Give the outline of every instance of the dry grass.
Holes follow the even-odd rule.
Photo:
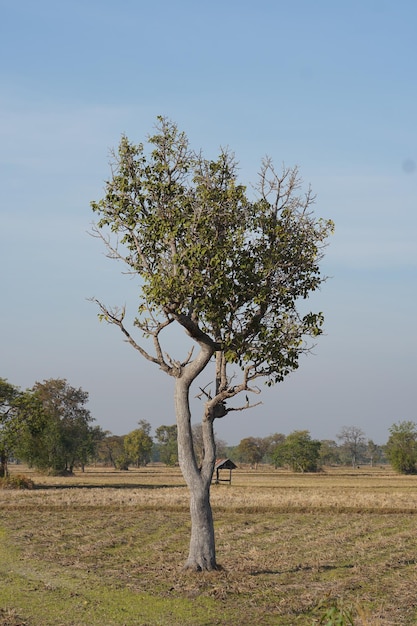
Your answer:
[[[282,471],[259,471],[237,470],[233,473],[232,485],[213,485],[211,499],[214,509],[252,512],[273,510],[283,512],[290,511],[373,512],[390,513],[417,513],[416,476],[399,476],[386,467],[353,471],[336,469],[318,474],[294,474]],[[43,476],[27,470],[24,474],[36,482],[36,492],[13,491],[6,496],[9,505],[22,505],[27,502],[41,506],[70,506],[74,505],[85,506],[131,506],[145,508],[163,507],[173,509],[186,507],[188,503],[188,491],[178,468],[151,467],[125,472],[90,468],[85,472],[69,478]],[[20,472],[20,468],[13,468],[12,472]]]
[[[342,614],[335,607],[345,606],[346,614],[355,615],[355,625],[405,626],[417,623],[417,514],[416,478],[399,476],[385,469],[335,471],[314,475],[297,475],[281,472],[235,470],[232,485],[212,486],[212,502],[215,515],[218,559],[224,569],[218,573],[194,575],[180,570],[186,555],[189,534],[188,493],[178,469],[147,468],[126,473],[89,469],[85,474],[63,479],[43,477],[26,472],[38,485],[34,491],[0,492],[3,593],[0,597],[0,624],[37,626],[128,625],[132,626],[238,624],[313,625],[326,613]]]

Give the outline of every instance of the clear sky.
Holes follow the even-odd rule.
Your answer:
[[[326,314],[326,336],[320,338],[314,351],[284,383],[263,391],[261,406],[250,411],[233,413],[215,424],[218,436],[233,445],[243,438],[307,428],[315,439],[334,438],[343,426],[357,425],[376,443],[386,443],[389,426],[400,420],[416,420],[417,210],[417,3],[413,0],[210,0],[111,1],[105,0],[2,0],[0,27],[0,256],[1,262],[0,375],[23,389],[45,379],[62,377],[90,393],[89,407],[98,424],[116,434],[128,433],[144,418],[154,426],[174,423],[172,380],[142,359],[123,339],[118,329],[98,323],[96,308],[86,298],[94,296],[110,305],[127,303],[134,315],[136,283],[120,273],[123,267],[105,257],[101,244],[87,234],[93,218],[89,203],[103,196],[104,182],[109,174],[109,151],[125,132],[134,143],[144,140],[160,114],[173,119],[188,135],[193,147],[214,158],[220,146],[230,146],[240,162],[242,183],[254,182],[262,157],[267,154],[278,164],[298,165],[303,178],[317,194],[316,215],[335,220],[336,227],[322,268],[331,278],[310,304]],[[197,422],[201,404],[193,403]]]

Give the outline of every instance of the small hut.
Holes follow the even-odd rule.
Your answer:
[[[214,469],[216,473],[215,484],[219,484],[221,482],[226,482],[231,484],[232,476],[232,471],[238,467],[229,459],[220,459],[216,461]],[[219,474],[221,470],[229,470],[229,478],[220,478]]]

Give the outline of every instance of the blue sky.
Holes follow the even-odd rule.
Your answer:
[[[310,304],[325,313],[327,331],[311,354],[284,383],[263,391],[261,407],[233,414],[215,424],[218,435],[233,445],[246,437],[307,428],[315,438],[334,438],[343,426],[357,425],[377,443],[385,443],[390,425],[400,420],[415,420],[417,271],[417,4],[412,0],[352,0],[348,2],[323,0],[197,1],[101,1],[2,0],[0,30],[0,256],[2,269],[0,318],[1,376],[24,389],[46,378],[62,377],[90,393],[89,407],[98,424],[119,435],[134,429],[139,419],[146,419],[155,427],[174,422],[171,379],[141,359],[113,328],[98,323],[95,307],[86,298],[95,296],[109,304],[127,304],[133,315],[137,299],[137,284],[121,274],[123,267],[107,259],[98,241],[87,235],[93,216],[88,203],[101,197],[108,172],[109,151],[125,132],[134,143],[145,140],[159,114],[169,116],[187,133],[193,146],[214,158],[221,146],[230,146],[240,162],[242,183],[254,183],[262,156],[270,155],[277,164],[298,165],[303,179],[317,193],[316,214],[334,220],[336,227],[322,268],[331,278]],[[180,337],[174,337],[173,347],[181,347]],[[201,407],[194,402],[195,422]]]

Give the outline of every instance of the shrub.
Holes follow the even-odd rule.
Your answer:
[[[29,478],[23,475],[20,474],[16,475],[0,478],[0,489],[34,489],[34,482]]]

